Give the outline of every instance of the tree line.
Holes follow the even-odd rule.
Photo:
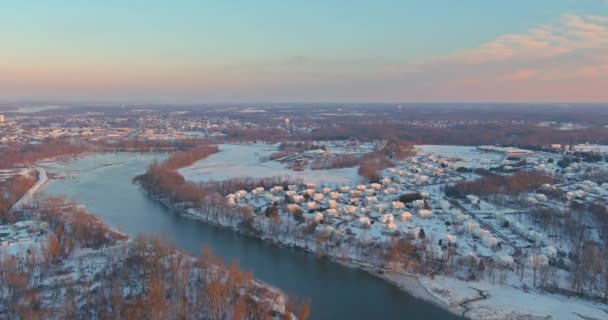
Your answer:
[[[502,176],[504,175],[489,174],[476,180],[470,181],[457,181],[454,185],[445,187],[445,192],[447,196],[458,198],[463,198],[470,195],[486,196],[496,194],[517,195],[521,193],[531,191],[547,183],[551,184],[555,182],[555,178],[551,176],[542,173],[521,171],[512,175]]]
[[[74,144],[63,140],[55,139],[47,139],[38,144],[11,144],[4,148],[0,149],[0,168],[7,168],[16,165],[27,165],[43,159],[83,153],[90,148],[81,144]]]
[[[255,281],[250,273],[241,270],[236,263],[227,264],[204,248],[201,255],[195,258],[180,253],[174,245],[157,236],[138,235],[131,241],[126,241],[127,237],[104,224],[98,217],[89,213],[83,208],[62,198],[42,197],[20,212],[16,213],[17,221],[32,220],[48,222],[50,228],[47,241],[41,242],[41,250],[29,249],[24,257],[5,254],[0,249],[0,311],[0,318],[38,319],[43,318],[138,319],[292,319],[293,314],[301,315],[301,319],[305,319],[309,312],[308,304],[286,300],[284,295]]]

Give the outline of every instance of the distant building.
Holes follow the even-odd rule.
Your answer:
[[[5,120],[5,119],[4,115],[0,114],[0,123],[4,122]]]
[[[534,152],[529,150],[522,149],[510,147],[502,148],[504,147],[490,146],[478,146],[477,148],[478,150],[486,152],[502,154],[508,156],[526,156],[534,154]]]

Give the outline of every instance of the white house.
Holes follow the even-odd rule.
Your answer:
[[[391,208],[395,210],[401,209],[405,208],[405,206],[402,202],[398,201],[394,201],[392,202],[391,203]]]
[[[431,218],[433,216],[432,211],[424,209],[418,211],[418,216],[419,214],[420,218],[427,219]]]
[[[404,222],[406,221],[410,221],[412,217],[412,214],[408,211],[406,211],[400,214],[400,220]]]
[[[314,210],[318,208],[318,203],[313,201],[309,202],[307,202],[306,205],[309,210]]]

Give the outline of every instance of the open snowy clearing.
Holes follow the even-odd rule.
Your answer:
[[[420,155],[432,155],[444,158],[455,158],[460,160],[455,162],[455,166],[472,167],[487,167],[498,162],[504,158],[503,155],[479,151],[477,147],[471,146],[432,145],[416,145],[415,148],[416,152]]]
[[[358,183],[361,179],[357,173],[357,167],[340,169],[293,171],[285,167],[285,165],[275,161],[263,161],[259,159],[268,156],[272,153],[277,151],[277,145],[253,144],[240,144],[236,145],[228,144],[219,145],[220,152],[212,155],[205,159],[197,162],[191,166],[179,170],[179,173],[183,175],[186,179],[197,182],[202,181],[216,180],[219,181],[242,177],[263,178],[276,176],[287,177],[294,179],[301,179],[305,182],[309,182],[321,184],[349,184]]]
[[[541,294],[533,292],[527,293],[515,288],[504,285],[493,285],[485,281],[476,281],[468,282],[442,276],[438,276],[433,279],[426,277],[419,277],[420,282],[437,298],[448,304],[452,308],[457,307],[468,300],[478,298],[480,290],[488,294],[488,298],[468,303],[468,309],[466,316],[476,319],[518,319],[526,315],[545,319],[550,316],[550,319],[606,319],[608,315],[608,308],[604,305],[584,300],[546,293]]]

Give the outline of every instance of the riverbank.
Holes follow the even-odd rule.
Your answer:
[[[12,207],[13,210],[17,210],[21,209],[25,205],[33,199],[36,194],[42,190],[45,184],[49,181],[48,176],[46,170],[39,168],[34,169],[37,173],[37,181]]]
[[[310,193],[305,193],[311,200],[314,195],[316,201],[308,200],[299,205],[295,205],[286,200],[287,204],[282,206],[282,199],[297,190],[298,186],[279,185],[270,189],[264,188],[250,188],[230,194],[225,198],[214,194],[212,189],[200,190],[201,196],[190,201],[182,201],[175,196],[176,192],[155,192],[148,195],[161,201],[167,206],[180,214],[192,217],[256,238],[282,246],[294,248],[313,253],[340,263],[366,271],[395,285],[404,291],[434,304],[457,315],[465,315],[474,319],[496,319],[550,317],[557,319],[569,319],[574,313],[555,312],[560,308],[543,309],[533,305],[522,310],[519,306],[528,302],[525,298],[517,296],[507,299],[506,297],[519,293],[523,296],[527,291],[508,281],[502,281],[502,285],[495,285],[487,289],[477,289],[488,284],[482,281],[478,282],[462,281],[455,278],[437,277],[431,278],[421,275],[412,275],[399,272],[390,273],[391,269],[404,270],[421,270],[427,274],[434,274],[433,269],[393,268],[395,260],[388,259],[387,253],[391,248],[392,242],[379,242],[375,240],[388,235],[384,230],[375,230],[380,232],[370,235],[367,228],[363,228],[356,224],[350,224],[357,229],[344,228],[338,229],[335,225],[342,225],[332,220],[331,209],[327,209],[325,215],[319,213],[317,203],[328,197],[333,196],[330,188],[320,189],[310,183]],[[546,300],[546,305],[561,304],[569,306],[579,314],[592,318],[604,314],[605,305],[582,300],[570,299],[565,303],[562,296],[548,294],[540,290],[533,290],[534,297]],[[452,288],[443,286],[437,279],[449,279],[456,285]],[[197,187],[186,181],[178,188]],[[234,201],[245,197],[248,201]],[[368,226],[371,220],[363,220]],[[408,263],[407,260],[395,261]],[[351,218],[347,213],[344,218]],[[378,224],[381,219],[374,219]],[[164,191],[172,191],[171,187]]]
[[[295,319],[290,300],[284,292],[266,283],[252,278],[250,273],[243,271],[235,265],[226,265],[214,255],[204,254],[197,258],[174,248],[171,243],[156,237],[137,236],[131,237],[86,211],[84,207],[60,198],[42,198],[36,209],[31,209],[28,205],[33,197],[44,189],[50,180],[45,169],[37,168],[38,180],[19,200],[15,207],[20,209],[16,214],[17,222],[13,225],[6,225],[6,230],[23,229],[23,225],[33,225],[18,234],[19,242],[14,245],[3,242],[0,246],[0,261],[16,263],[3,264],[0,270],[0,278],[11,277],[16,274],[28,278],[17,287],[12,283],[0,284],[0,318],[29,318],[83,318],[108,318],[127,313],[138,314],[143,318],[152,317],[172,319],[182,318],[186,309],[194,314],[203,315],[219,312],[227,317],[237,313],[258,318],[282,319],[287,312]],[[210,304],[200,297],[208,294],[206,287],[221,278],[226,278],[216,284],[236,295],[212,297],[227,307],[219,311],[207,309]],[[145,306],[140,302],[148,299],[157,299],[154,306]],[[33,296],[37,301],[35,310],[27,310]],[[25,297],[21,294],[35,289],[35,295]],[[160,287],[153,290],[151,286],[159,281],[165,283]],[[175,282],[176,276],[183,280]],[[120,301],[120,306],[115,305],[116,301]],[[201,282],[201,276],[205,278],[205,282]],[[154,272],[151,267],[159,269]],[[179,292],[187,292],[185,296]]]
[[[313,255],[300,250],[285,248],[232,231],[198,219],[194,220],[171,211],[142,192],[138,185],[132,183],[132,178],[145,172],[151,163],[163,161],[167,154],[155,154],[106,153],[76,159],[63,163],[46,167],[52,180],[44,187],[44,193],[52,197],[64,195],[82,205],[109,224],[132,236],[140,234],[161,234],[179,250],[195,256],[199,255],[202,247],[207,247],[226,262],[237,261],[242,268],[253,273],[254,278],[281,290],[290,296],[302,299],[310,298],[311,320],[338,319],[364,320],[377,318],[388,319],[402,319],[404,314],[413,319],[446,320],[462,319],[433,305],[409,295],[388,282],[358,268],[350,268],[326,259],[318,259]],[[353,304],[353,300],[366,303]]]
[[[381,270],[368,263],[351,259],[346,259],[333,256],[324,255],[323,257],[327,258],[343,266],[364,271],[393,285],[402,291],[416,298],[430,303],[457,316],[462,315],[462,309],[453,307],[429,291],[427,287],[422,283],[416,275],[399,273],[393,271]],[[172,212],[189,218],[205,222],[240,234],[248,237],[261,240],[283,248],[291,248],[313,254],[317,254],[313,247],[308,246],[298,245],[291,241],[280,241],[280,239],[262,236],[247,232],[236,225],[230,225],[218,220],[211,219],[207,216],[195,213],[191,210],[187,210],[173,204],[166,200],[155,198],[142,188],[143,192],[152,199],[156,201],[161,205],[167,208]]]

